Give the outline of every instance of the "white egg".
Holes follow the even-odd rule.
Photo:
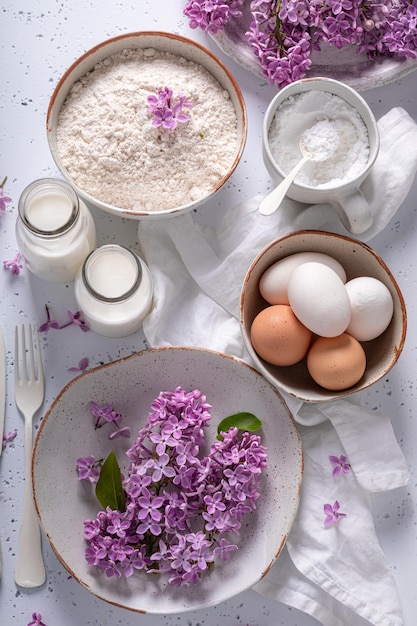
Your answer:
[[[329,267],[320,263],[312,262],[307,262],[296,268],[290,278],[288,285],[288,296],[290,305],[297,318],[314,333],[323,337],[333,337],[339,335],[345,331],[350,321],[351,315],[351,304],[344,283],[335,271]]]
[[[308,262],[314,262],[321,263],[333,269],[339,276],[344,283],[346,282],[346,274],[344,268],[337,260],[330,256],[323,253],[315,252],[300,252],[288,256],[281,259],[272,265],[262,274],[259,284],[259,290],[263,298],[270,304],[289,304],[287,293],[288,282],[294,270],[302,264]]]
[[[392,295],[386,285],[377,279],[372,277],[361,276],[348,281],[345,286],[349,298],[351,303],[351,320],[346,332],[360,341],[369,341],[381,335],[387,328],[392,318],[394,307]]]

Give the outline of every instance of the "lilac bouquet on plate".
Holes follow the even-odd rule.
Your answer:
[[[260,428],[261,422],[251,413],[240,413],[226,418],[219,424],[217,438],[212,444],[207,454],[202,454],[205,443],[205,430],[211,418],[211,408],[199,389],[188,392],[179,387],[172,391],[161,392],[153,402],[145,425],[140,431],[136,440],[126,453],[130,461],[127,475],[123,478],[113,451],[103,464],[99,474],[93,456],[78,459],[79,477],[96,483],[96,494],[103,507],[94,520],[85,520],[84,532],[88,545],[86,552],[87,562],[104,570],[108,576],[130,576],[137,570],[166,575],[169,583],[175,586],[195,584],[215,563],[226,560],[239,546],[230,538],[239,535],[243,517],[255,509],[260,493],[260,476],[267,463],[266,450],[257,434],[248,432]],[[85,470],[88,463],[90,471]]]
[[[251,0],[250,5],[251,20],[246,36],[249,44],[258,59],[264,75],[270,83],[282,87],[305,76],[312,65],[311,51],[321,49],[321,44],[326,43],[338,49],[353,45],[359,53],[364,53],[371,59],[392,56],[416,59],[417,55],[417,0],[388,0],[384,2],[371,0]],[[187,0],[183,12],[188,17],[190,28],[199,28],[211,34],[216,34],[242,15],[243,0]]]

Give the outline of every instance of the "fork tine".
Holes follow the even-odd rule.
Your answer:
[[[39,332],[37,329],[34,329],[34,333],[36,344],[36,353],[37,359],[36,363],[37,375],[37,380],[41,382],[42,384],[43,380],[43,367],[41,355]]]
[[[20,327],[16,326],[15,333],[15,380],[20,383],[24,383],[28,381],[27,373],[26,350],[26,343],[25,328],[23,323],[20,328],[21,341],[20,342],[20,350],[19,347],[19,328]],[[19,361],[22,361],[20,366]]]
[[[34,355],[33,338],[32,327],[30,323],[29,325],[29,338],[28,336],[29,342],[30,366],[30,376],[31,380],[35,380],[36,378],[35,366]]]
[[[20,383],[23,379],[25,381],[27,377],[26,364],[26,360],[22,358],[22,364],[20,368],[19,363],[20,359],[19,338],[19,328],[17,325],[15,328],[15,368],[14,366],[15,381]],[[25,354],[25,340],[24,327],[22,324],[21,329],[21,346],[23,350],[23,354]]]
[[[30,323],[28,327],[28,335],[26,338],[25,327],[23,323],[21,326],[21,348],[19,351],[19,329],[16,325],[15,334],[15,379],[23,383],[31,381],[43,381],[43,370],[40,346],[39,334],[37,330],[32,328]],[[28,343],[29,361],[29,367],[27,360],[27,345]],[[19,368],[19,360],[21,360],[21,365]],[[35,350],[36,352],[36,360],[35,357]]]
[[[31,324],[29,324],[29,342],[30,364],[30,372],[31,380],[35,380],[39,378],[35,369],[34,350],[34,341]],[[38,345],[37,348],[38,350]]]
[[[14,376],[15,384],[19,377],[18,358],[18,326],[16,326],[15,329],[15,339],[14,364]]]

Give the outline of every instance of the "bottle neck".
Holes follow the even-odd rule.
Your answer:
[[[83,283],[89,294],[99,301],[109,303],[118,303],[128,299],[138,290],[142,280],[142,267],[139,258],[126,247],[116,244],[108,244],[97,248],[89,254],[83,265],[81,275]]]
[[[67,233],[75,224],[79,216],[80,206],[78,196],[69,184],[58,179],[47,178],[34,181],[24,189],[19,199],[18,208],[19,216],[26,228],[34,234],[43,238],[56,237]]]

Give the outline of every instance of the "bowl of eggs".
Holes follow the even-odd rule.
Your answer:
[[[253,261],[246,275],[242,288],[240,306],[240,321],[243,340],[256,366],[271,383],[292,396],[307,402],[329,401],[365,389],[387,374],[399,358],[405,341],[407,322],[405,302],[399,287],[389,269],[380,256],[366,244],[343,235],[311,230],[290,233],[268,244]]]
[[[130,219],[163,219],[191,211],[206,202],[224,186],[234,172],[241,159],[247,136],[247,119],[245,103],[240,88],[228,68],[211,52],[198,43],[173,33],[154,31],[143,31],[120,35],[99,43],[79,57],[60,78],[51,96],[46,121],[49,148],[60,173],[84,201],[106,212]]]

